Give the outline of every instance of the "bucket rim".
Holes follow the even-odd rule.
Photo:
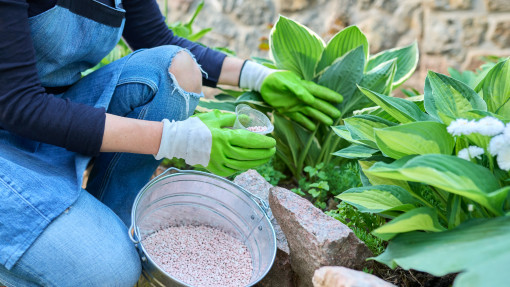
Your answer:
[[[277,241],[275,229],[268,215],[269,205],[264,200],[248,191],[241,186],[223,177],[211,173],[193,170],[181,170],[171,166],[162,173],[148,182],[138,193],[131,210],[131,224],[128,231],[130,239],[141,253],[141,257],[144,256],[148,259],[150,255],[146,253],[139,239],[139,235],[138,228],[136,228],[135,210],[139,202],[147,190],[154,185],[159,182],[170,177],[181,175],[192,174],[204,176],[212,178],[234,186],[242,192],[255,203],[264,216],[264,218],[269,224],[270,230],[273,240],[273,253],[271,257],[271,263],[261,276],[255,281],[245,287],[253,286],[259,282],[268,274],[272,267],[276,258],[277,248]],[[188,286],[192,286],[179,280],[170,274],[163,270],[156,264],[153,264],[157,269],[179,283]]]

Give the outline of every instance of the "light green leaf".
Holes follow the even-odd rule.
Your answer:
[[[281,15],[272,30],[269,39],[270,51],[276,65],[279,69],[290,70],[307,80],[313,80],[315,76],[315,68],[321,56],[325,46],[324,41],[315,33],[305,26]]]
[[[350,131],[344,126],[333,126],[332,129],[335,133],[336,134],[343,139],[344,139],[351,143],[360,145],[364,145],[361,141],[355,140],[353,139]]]
[[[499,63],[493,67],[479,85],[474,89],[478,92],[482,92],[482,96],[486,103],[489,111],[501,115],[510,115],[510,60],[506,60]]]
[[[273,61],[265,58],[257,57],[251,57],[252,60],[256,62],[272,69],[277,69],[277,68]]]
[[[377,149],[377,146],[375,142],[375,138],[374,129],[378,128],[382,128],[395,125],[394,123],[385,120],[374,116],[366,115],[360,115],[351,117],[344,120],[345,125],[350,132],[353,139],[359,141],[365,145]]]
[[[376,186],[371,186],[355,188],[352,188],[342,193],[336,197],[356,207],[361,212],[397,215],[401,212],[406,212],[415,208],[418,203],[409,193],[408,191],[401,187],[390,185],[378,185]]]
[[[469,287],[508,286],[507,268],[510,263],[510,217],[505,216],[496,218],[474,220],[462,224],[454,229],[437,233],[414,232],[400,235],[391,241],[384,253],[374,259],[395,269],[397,265],[407,270],[412,269],[429,273],[435,276],[443,276],[447,274],[460,272],[454,283],[453,287]]]
[[[378,93],[372,91],[362,87],[359,87],[360,91],[371,100],[385,110],[389,114],[394,118],[402,123],[405,123],[417,121],[426,121],[431,120],[430,116],[421,111],[419,107],[413,102],[408,100],[399,98],[391,97]]]
[[[390,164],[382,163],[377,163],[364,173],[394,179],[411,181],[424,183],[441,189],[451,193],[457,194],[472,200],[480,204],[496,214],[502,214],[500,203],[493,198],[490,193],[500,188],[498,180],[491,171],[484,167],[468,161],[459,158],[455,156],[434,154],[429,154],[414,157],[410,156],[402,158]]]
[[[212,28],[205,28],[207,29],[203,29],[196,33],[189,35],[187,39],[191,41],[195,42],[199,40],[212,30]]]
[[[444,154],[451,155],[455,144],[453,137],[447,131],[445,125],[437,122],[428,122],[417,122],[404,124],[397,126],[380,129],[375,129],[376,141],[377,145],[382,152],[388,156],[397,159],[401,158],[408,155],[427,154]]]
[[[416,68],[418,63],[419,55],[418,47],[417,42],[413,42],[413,43],[407,46],[401,48],[397,48],[389,50],[383,51],[371,57],[366,68],[367,72],[383,63],[396,58],[397,60],[397,69],[393,84],[393,90],[402,84],[412,75]]]
[[[408,191],[412,193],[412,188],[410,187],[408,182],[403,180],[398,180],[382,177],[375,176],[371,174],[367,174],[366,171],[376,163],[375,161],[360,161],[362,160],[358,161],[358,162],[360,166],[361,170],[365,175],[369,181],[371,185],[392,185],[401,187]]]
[[[370,157],[374,154],[378,152],[378,150],[377,149],[373,149],[362,145],[352,145],[348,147],[340,150],[334,153],[333,154],[333,155],[346,158],[353,159],[361,159]]]
[[[320,77],[318,83],[319,84],[337,92],[343,96],[343,102],[349,102],[356,89],[356,85],[360,82],[363,76],[363,67],[365,62],[364,58],[363,49],[361,46],[355,49],[354,49],[335,61],[332,65],[328,67]],[[337,106],[341,107],[342,103]]]
[[[487,109],[486,103],[483,100],[476,92],[463,83],[445,75],[429,71],[428,75],[425,82],[424,94],[425,102],[425,108],[429,115],[442,122],[449,124],[451,120],[462,117],[471,110],[479,110],[486,111]]]
[[[200,98],[200,100],[198,104],[198,110],[201,111],[209,111],[215,109],[217,109],[223,111],[228,111],[233,112],[235,111],[236,103],[232,101],[219,101],[215,99],[210,99]]]
[[[395,218],[388,223],[374,230],[372,233],[376,236],[384,240],[389,240],[398,234],[417,230],[437,232],[443,231],[446,229],[439,224],[437,212],[435,209],[428,207],[423,207],[419,208],[413,209]]]
[[[350,26],[337,33],[328,43],[322,55],[316,70],[317,74],[333,63],[337,58],[341,57],[350,51],[360,46],[363,46],[365,57],[365,62],[368,61],[369,48],[369,44],[367,38],[357,26]]]

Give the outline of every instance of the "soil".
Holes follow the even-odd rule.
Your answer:
[[[457,274],[451,274],[441,277],[437,277],[427,273],[414,270],[405,270],[399,267],[393,270],[385,265],[374,261],[374,270],[373,275],[374,275],[388,282],[400,287],[451,287],[455,278]]]

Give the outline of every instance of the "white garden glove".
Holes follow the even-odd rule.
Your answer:
[[[170,158],[176,157],[184,159],[188,165],[201,165],[211,172],[223,176],[227,176],[239,171],[256,167],[269,161],[276,151],[275,147],[276,143],[274,139],[266,136],[241,129],[234,130],[226,127],[232,127],[236,118],[235,114],[229,113],[222,113],[217,110],[211,112],[198,114],[183,121],[173,121],[163,120],[164,125],[160,147],[155,159]]]

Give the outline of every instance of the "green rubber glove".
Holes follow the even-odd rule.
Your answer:
[[[317,127],[315,123],[317,121],[321,122],[329,126],[333,124],[334,119],[337,119],[341,114],[339,110],[330,103],[339,103],[344,99],[341,95],[327,88],[310,81],[303,80],[291,71],[277,71],[266,76],[262,83],[260,92],[264,101],[270,105],[278,112],[288,117],[309,130],[315,130]]]
[[[273,138],[241,129],[234,130],[224,127],[232,127],[236,118],[235,114],[229,113],[222,113],[215,109],[214,111],[193,116],[199,118],[207,127],[210,131],[212,136],[212,143],[209,164],[204,168],[213,173],[222,176],[228,176],[233,174],[238,171],[242,171],[259,166],[269,161],[276,151],[276,142]]]

